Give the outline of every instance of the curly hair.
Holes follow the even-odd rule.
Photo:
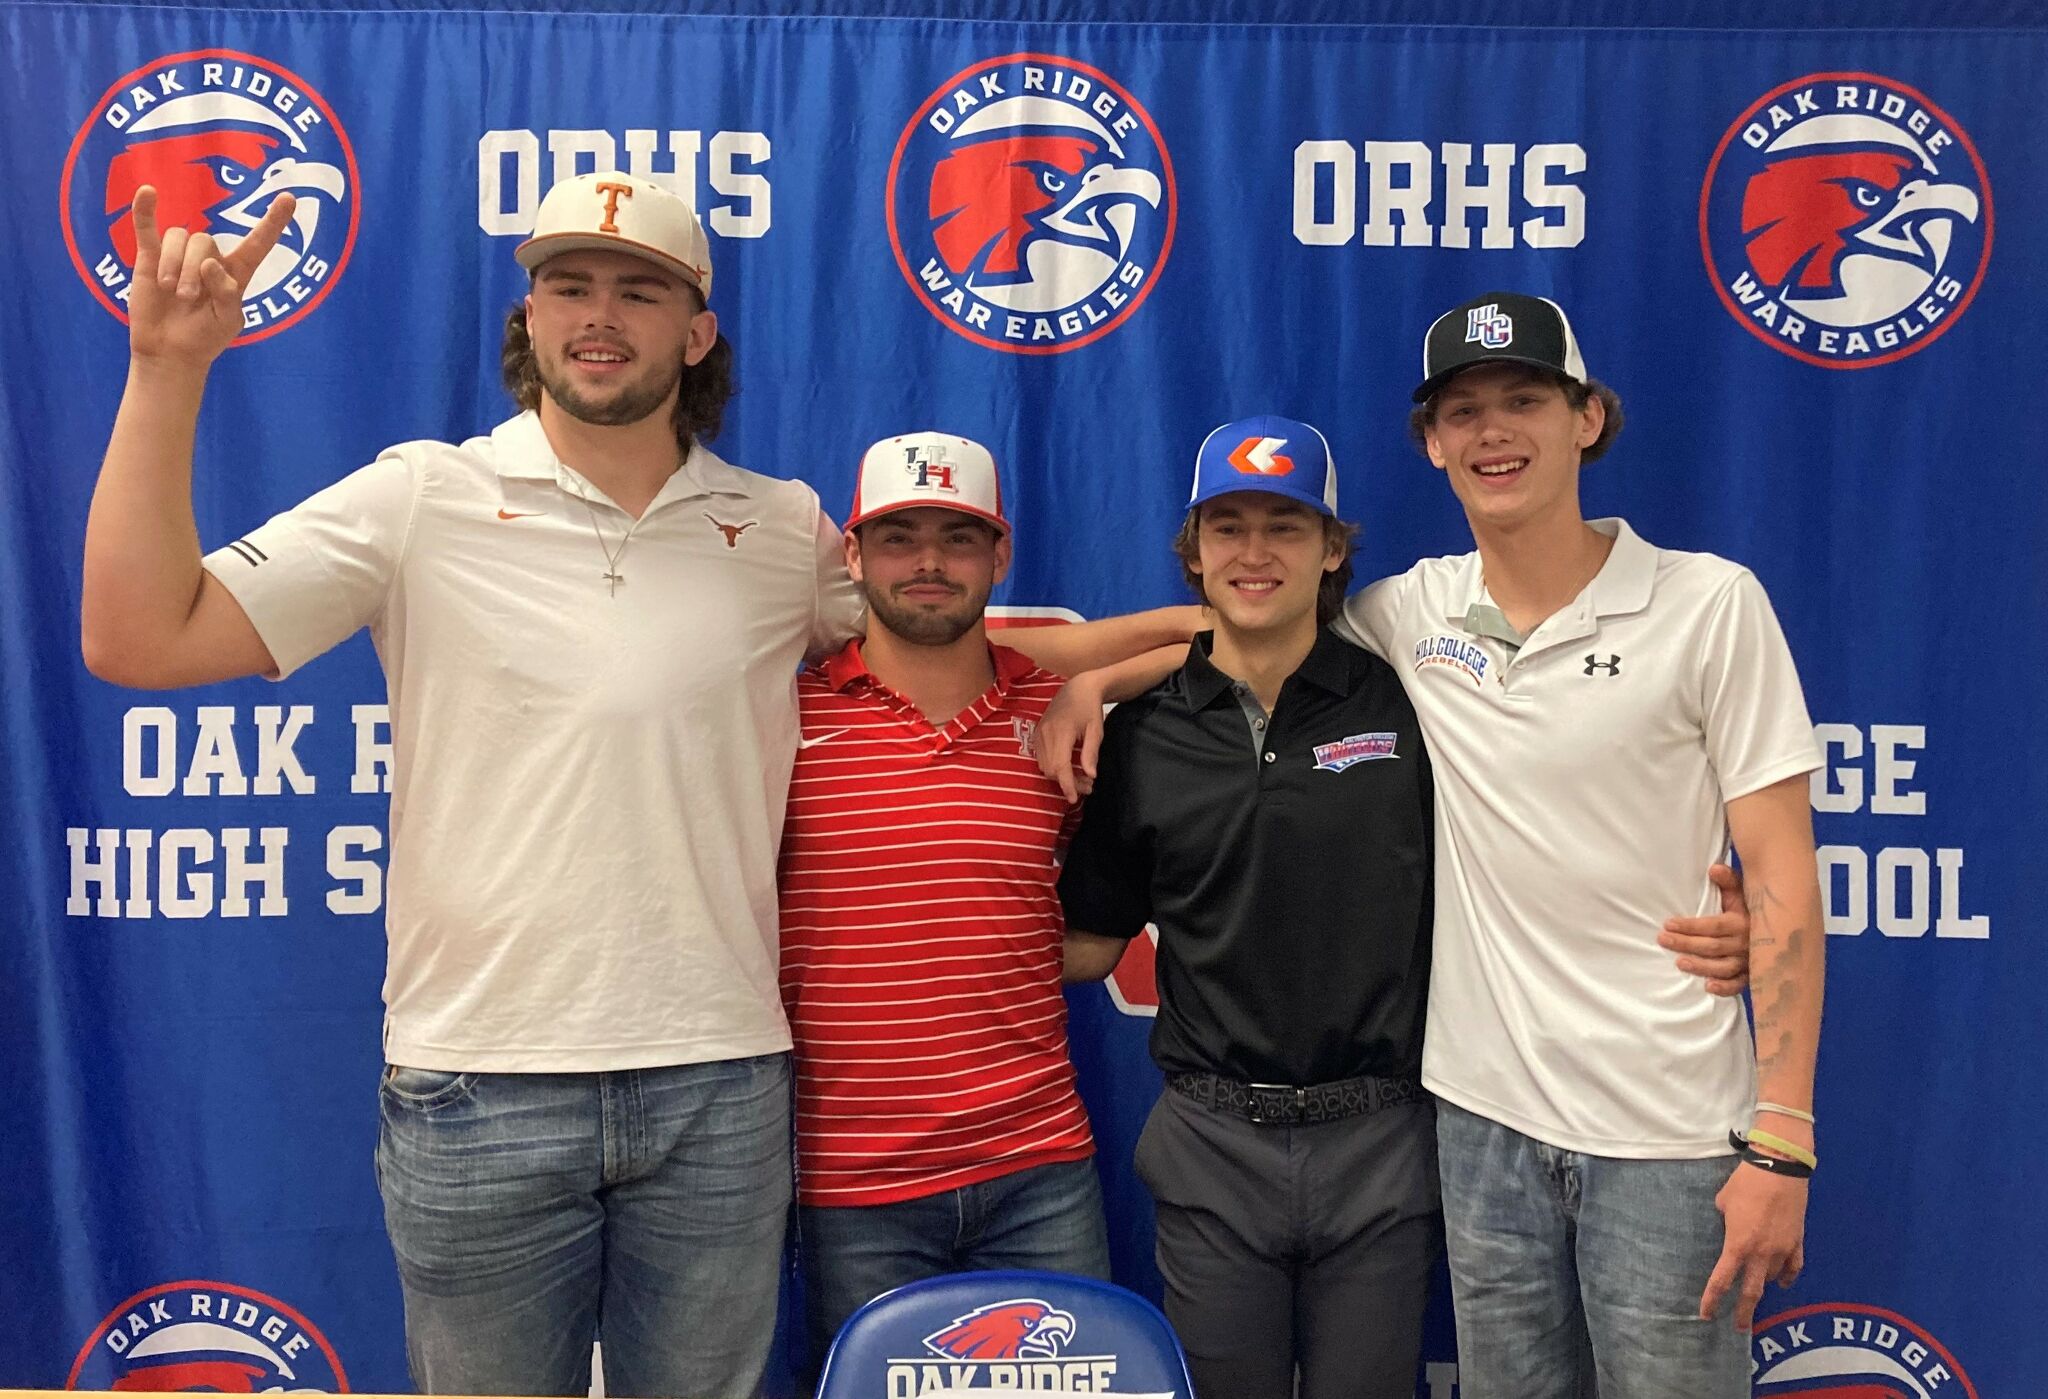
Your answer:
[[[722,429],[724,411],[734,392],[732,348],[721,330],[709,352],[697,364],[683,366],[673,422],[677,442],[686,454],[693,440],[713,441]],[[504,387],[522,410],[537,410],[543,388],[536,359],[526,325],[524,304],[513,306],[506,317],[501,354],[501,376]]]
[[[1329,516],[1320,516],[1326,547],[1333,545],[1341,549],[1340,561],[1335,569],[1325,572],[1319,581],[1316,610],[1318,627],[1326,626],[1340,614],[1354,573],[1352,557],[1360,531],[1360,526]],[[1200,554],[1199,544],[1200,506],[1189,509],[1172,544],[1173,551],[1181,563],[1184,579],[1197,598],[1206,601],[1202,577],[1197,568]]]
[[[1554,384],[1562,390],[1572,411],[1581,411],[1590,400],[1597,398],[1603,406],[1605,416],[1600,435],[1581,452],[1581,465],[1592,464],[1605,454],[1621,430],[1624,421],[1621,401],[1613,390],[1598,380],[1579,381],[1553,371],[1532,370],[1533,374]],[[1411,443],[1427,456],[1426,433],[1435,423],[1440,393],[1411,409],[1408,420],[1408,433]]]

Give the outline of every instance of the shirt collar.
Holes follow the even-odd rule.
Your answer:
[[[1315,643],[1289,679],[1298,678],[1339,697],[1348,693],[1350,647],[1327,628],[1318,629]],[[1214,637],[1213,631],[1204,631],[1193,638],[1183,670],[1183,688],[1190,710],[1200,711],[1232,688],[1236,680],[1215,666],[1210,655]]]
[[[1614,538],[1614,545],[1604,565],[1589,586],[1589,597],[1596,616],[1622,615],[1639,611],[1649,604],[1656,574],[1658,550],[1639,536],[1620,517],[1589,521],[1593,528]]]
[[[842,649],[819,663],[819,668],[826,682],[833,690],[843,692],[858,679],[871,676],[861,652],[862,639],[857,637],[848,641]]]
[[[863,638],[853,638],[839,651],[820,662],[820,669],[828,685],[836,691],[843,692],[862,678],[879,684],[863,658]],[[995,689],[1005,693],[1015,682],[1036,668],[1029,657],[1012,648],[990,642],[989,650],[995,673]]]
[[[527,411],[499,425],[491,434],[495,469],[502,478],[553,481],[564,489],[581,493],[586,484],[583,477],[558,460],[535,411]],[[723,461],[700,442],[695,442],[671,481],[665,482],[656,499],[673,501],[716,495],[751,495],[743,473]]]
[[[1595,616],[1621,615],[1642,610],[1649,603],[1656,573],[1658,550],[1635,533],[1625,520],[1615,517],[1586,521],[1590,527],[1614,539],[1610,554],[1583,593]],[[1494,606],[1485,586],[1480,556],[1476,550],[1463,558],[1455,583],[1448,593],[1446,620],[1463,627],[1474,608]]]

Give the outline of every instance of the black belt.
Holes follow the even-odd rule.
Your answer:
[[[1319,1123],[1367,1114],[1386,1108],[1427,1100],[1428,1094],[1416,1079],[1366,1076],[1307,1086],[1239,1082],[1210,1073],[1178,1073],[1167,1076],[1167,1084],[1173,1091],[1211,1108],[1245,1117],[1253,1123],[1283,1125]]]

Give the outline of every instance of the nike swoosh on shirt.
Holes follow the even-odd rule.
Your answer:
[[[799,738],[799,750],[811,748],[850,731],[846,728],[811,738]]]
[[[507,512],[501,508],[497,513],[499,520],[511,520],[520,518],[537,517],[545,512]]]

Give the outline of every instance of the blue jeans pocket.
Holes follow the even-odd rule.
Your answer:
[[[420,1069],[388,1064],[380,1083],[380,1092],[398,1106],[417,1111],[430,1111],[462,1101],[472,1094],[480,1075],[473,1072],[456,1072]]]

